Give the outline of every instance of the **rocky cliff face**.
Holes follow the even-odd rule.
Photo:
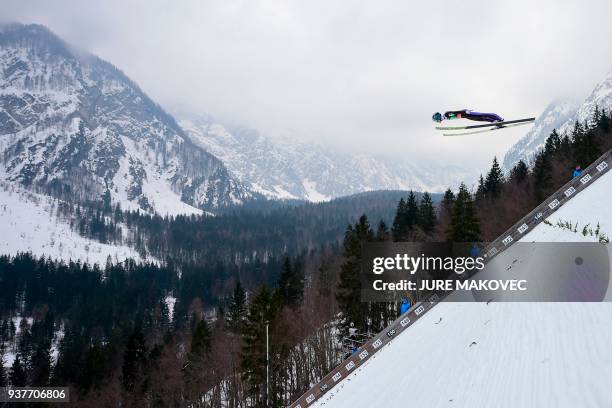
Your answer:
[[[205,115],[183,115],[180,124],[192,141],[218,157],[236,177],[255,191],[272,198],[289,198],[319,201],[367,191],[385,189],[410,190],[440,192],[449,187],[455,187],[462,181],[473,179],[475,175],[465,169],[429,161],[423,164],[385,160],[367,155],[352,154],[310,143],[267,137],[251,129],[225,126]]]
[[[117,68],[93,55],[76,51],[44,27],[36,25],[9,24],[0,27],[0,149],[2,161],[0,171],[6,179],[53,194],[72,197],[80,201],[97,200],[108,190],[114,202],[121,203],[122,207],[170,214],[209,211],[240,203],[251,198],[253,194],[231,174],[220,160],[192,142],[169,114],[154,102],[132,81]]]

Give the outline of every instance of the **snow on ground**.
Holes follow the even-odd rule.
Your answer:
[[[307,199],[313,202],[317,202],[330,201],[331,197],[321,193],[317,189],[317,183],[314,181],[308,179],[304,179],[303,184],[304,188],[307,194]]]
[[[4,358],[2,362],[6,368],[11,367],[15,359],[16,355],[17,342],[11,343],[7,342],[2,345],[5,347]],[[21,322],[23,318],[18,316],[15,316],[11,318],[15,327],[15,338],[16,340],[21,332]],[[34,319],[30,317],[26,319],[27,325],[31,327]]]
[[[172,322],[174,310],[174,308],[177,298],[173,296],[171,295],[173,294],[168,294],[164,299],[164,301],[168,309],[168,311],[170,322]]]
[[[104,244],[81,236],[71,230],[70,226],[56,217],[53,210],[56,202],[53,198],[28,192],[21,189],[0,185],[0,250],[0,254],[14,255],[18,252],[31,252],[36,255],[43,255],[66,260],[79,260],[104,265],[109,254],[114,262],[124,260],[128,258],[141,259],[140,255],[134,250],[126,246],[116,246]]]
[[[541,223],[521,241],[550,242],[558,242],[589,241],[588,237],[583,237],[581,233],[582,227],[588,224],[590,228],[595,229],[599,223],[601,231],[610,237],[612,233],[612,172],[608,173],[584,190],[576,197],[556,211],[547,219],[553,226]],[[576,233],[555,226],[560,221],[578,224],[578,232]]]
[[[116,195],[123,209],[136,210],[140,208],[138,204],[128,199],[127,191],[130,189],[130,179],[129,175],[130,163],[130,159],[140,163],[146,173],[146,177],[143,181],[142,188],[143,194],[148,198],[151,205],[158,214],[165,215],[190,214],[202,215],[202,211],[182,201],[179,194],[170,188],[170,180],[174,175],[174,170],[169,170],[161,174],[160,168],[156,168],[154,158],[144,157],[141,149],[130,139],[123,136],[122,141],[126,149],[127,154],[119,160],[120,166],[112,182],[117,186]],[[169,166],[174,169],[178,166]]]
[[[438,305],[312,406],[319,407],[343,408],[364,407],[546,407],[595,407],[612,406],[612,317],[612,303],[459,303],[445,302]],[[609,234],[612,229],[612,173],[608,173],[553,214],[547,219],[553,226],[541,224],[525,237],[522,241],[586,241],[583,235],[553,225],[559,220],[595,225],[599,222],[603,231]]]
[[[267,196],[271,196],[282,200],[285,199],[299,199],[299,197],[291,193],[285,189],[280,185],[276,185],[272,188],[273,192],[271,192],[260,187],[255,191],[257,191]]]
[[[5,350],[3,359],[0,363],[4,365],[4,367],[8,369],[12,366],[17,354],[18,337],[21,331],[20,322],[21,324],[22,317],[13,317],[12,319],[16,329],[15,334],[16,334],[14,342],[8,342],[4,343]],[[51,346],[51,355],[52,361],[56,362],[59,352],[60,343],[64,336],[64,329],[63,325],[55,332]],[[31,329],[33,322],[33,318],[29,317],[26,320]]]

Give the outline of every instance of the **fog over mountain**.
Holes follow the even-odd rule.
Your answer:
[[[574,99],[559,99],[552,102],[537,118],[532,129],[523,137],[512,146],[504,156],[503,165],[507,171],[520,159],[530,162],[537,151],[543,147],[547,138],[554,128],[561,133],[570,131],[577,120],[583,123],[591,119],[596,108],[612,110],[612,70],[603,79],[599,81],[588,96],[581,102]]]
[[[188,119],[180,120],[180,124],[195,144],[204,148],[222,160],[235,177],[255,191],[272,198],[287,198],[320,201],[365,191],[388,189],[440,192],[450,187],[457,187],[461,181],[473,179],[475,172],[459,167],[431,160],[422,162],[382,159],[374,155],[352,154],[310,142],[300,142],[287,138],[282,139],[267,137],[255,130],[242,127],[227,127],[204,115],[187,115]]]
[[[99,201],[105,193],[124,208],[135,208],[162,213],[185,213],[216,209],[239,203],[252,197],[248,189],[231,176],[221,161],[203,149],[193,144],[173,118],[151,99],[131,80],[117,68],[93,55],[75,50],[43,26],[33,25],[6,24],[0,30],[0,149],[3,154],[0,169],[5,179],[59,196],[69,196],[81,201]]]
[[[440,7],[432,4],[386,0],[357,7],[330,1],[231,1],[187,0],[171,4],[157,0],[144,2],[55,0],[3,0],[1,20],[44,24],[66,41],[111,62],[139,84],[154,101],[171,111],[180,106],[212,115],[221,123],[241,123],[268,136],[287,135],[302,142],[312,141],[334,150],[413,161],[437,157],[454,166],[486,168],[495,154],[500,158],[515,141],[525,134],[525,129],[508,129],[501,133],[453,139],[439,137],[429,117],[435,111],[466,108],[495,112],[507,118],[532,117],[543,111],[552,99],[562,96],[585,98],[594,78],[602,77],[612,65],[612,54],[603,52],[600,39],[611,38],[612,28],[608,20],[612,6],[607,0],[591,0],[586,8],[582,2],[499,0],[493,5],[482,0],[468,0],[459,7]]]

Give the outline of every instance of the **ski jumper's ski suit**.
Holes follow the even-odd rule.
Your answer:
[[[475,121],[490,122],[500,122],[504,120],[503,118],[498,115],[494,113],[486,113],[471,111],[473,110],[463,109],[464,110],[452,111],[448,111],[443,114],[444,118],[448,120],[451,119],[466,119]]]

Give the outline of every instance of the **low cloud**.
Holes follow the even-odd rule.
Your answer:
[[[584,97],[612,66],[612,58],[607,39],[612,37],[612,26],[608,21],[612,6],[609,1],[465,1],[461,3],[382,1],[358,5],[348,1],[208,1],[196,0],[175,2],[153,1],[122,2],[42,1],[2,1],[3,20],[42,23],[67,41],[107,59],[132,77],[150,95],[170,110],[178,108],[207,113],[227,121],[249,125],[271,135],[289,135],[362,152],[376,152],[409,160],[436,156],[458,165],[489,163],[492,155],[501,155],[525,130],[515,130],[467,138],[444,138],[434,131],[430,118],[433,111],[466,107],[499,113],[510,119],[538,114],[552,100],[560,96]]]

